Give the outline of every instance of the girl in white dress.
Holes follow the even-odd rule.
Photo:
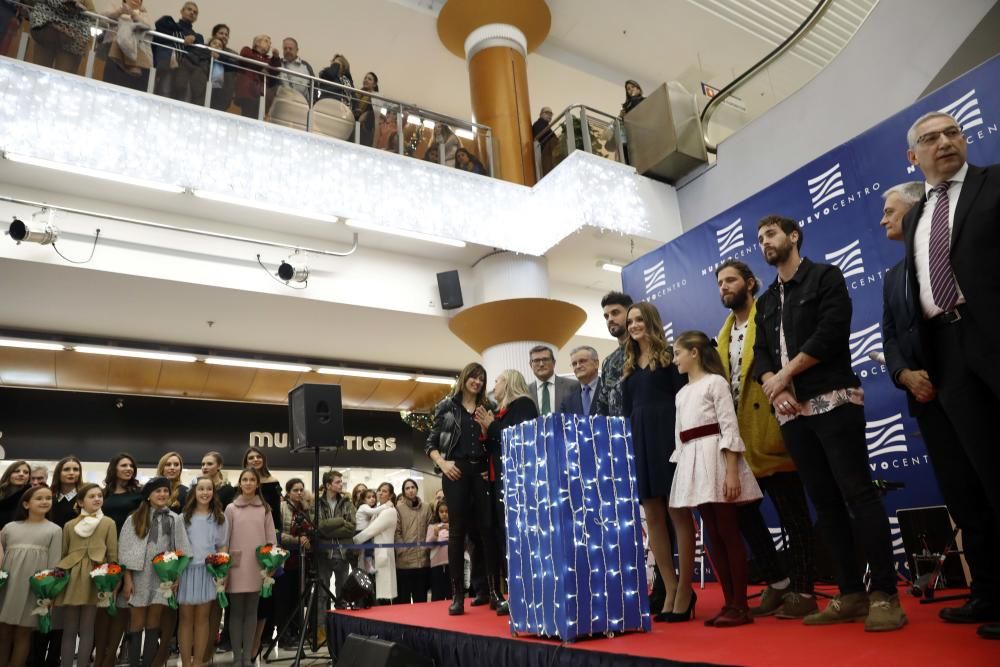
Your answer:
[[[704,624],[715,627],[732,627],[753,622],[747,603],[746,589],[747,585],[746,556],[738,520],[738,505],[761,498],[761,492],[753,475],[742,456],[745,446],[740,436],[737,418],[729,385],[725,378],[721,360],[713,342],[702,332],[690,331],[681,334],[674,343],[674,359],[679,372],[688,376],[688,383],[676,394],[676,444],[670,460],[676,464],[669,503],[672,508],[697,507],[707,532],[710,553],[717,577],[723,589],[725,604],[720,613]]]

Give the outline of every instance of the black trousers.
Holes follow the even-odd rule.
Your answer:
[[[761,512],[762,499],[740,506],[739,519],[741,532],[753,555],[754,559],[768,584],[774,583],[786,577],[790,578],[790,591],[811,595],[815,578],[816,544],[814,532],[804,488],[797,472],[778,472],[766,477],[756,478],[761,490],[771,498],[786,536],[785,550],[789,560],[787,568],[781,561],[770,532]]]
[[[982,354],[985,344],[966,317],[952,324],[926,325],[925,329],[935,364],[929,371],[932,381],[938,390],[939,413],[930,405],[918,421],[945,500],[957,524],[963,528],[963,545],[973,578],[973,595],[988,596],[1000,603],[1000,583],[995,565],[998,561],[998,542],[1000,538],[1000,447],[997,440],[1000,429],[1000,378],[995,360]],[[992,564],[993,574],[984,563]]]
[[[397,597],[395,601],[398,604],[419,603],[427,602],[427,596],[430,589],[430,568],[411,568],[403,569],[397,568],[396,572],[397,586]]]
[[[483,545],[482,556],[487,577],[499,576],[499,547],[496,539],[495,514],[489,481],[481,476],[488,469],[485,461],[456,460],[456,464],[462,475],[459,480],[452,480],[445,476],[442,480],[442,485],[449,508],[449,570],[456,590],[462,590],[464,583],[464,562],[465,544],[470,516],[475,521]]]
[[[889,521],[882,500],[871,479],[865,435],[864,408],[858,405],[846,404],[824,414],[799,417],[781,427],[786,446],[796,465],[807,492],[817,511],[818,525],[831,552],[837,583],[843,595],[864,591],[863,569],[857,558],[859,545],[871,571],[871,590],[894,595],[897,589]]]
[[[451,595],[451,576],[447,565],[441,565],[430,568],[430,579],[431,601],[438,601],[450,599]]]

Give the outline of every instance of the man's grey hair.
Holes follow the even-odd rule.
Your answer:
[[[888,189],[882,196],[883,200],[887,200],[890,194],[897,194],[902,201],[908,206],[912,206],[920,201],[925,196],[925,187],[923,182],[919,181],[912,181],[898,184]]]
[[[939,111],[933,111],[920,116],[910,127],[906,135],[908,147],[912,149],[916,146],[918,137],[917,133],[917,129],[919,125],[928,120],[935,118],[947,118],[954,122],[957,127],[961,128],[956,119],[951,115],[947,113]]]
[[[588,351],[591,357],[594,361],[599,361],[599,356],[597,350],[590,346],[584,345],[574,348],[571,352],[571,356],[572,356],[581,351]]]

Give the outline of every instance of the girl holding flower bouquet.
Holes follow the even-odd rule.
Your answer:
[[[228,524],[219,500],[215,494],[215,485],[210,477],[202,476],[197,478],[192,492],[188,493],[182,514],[191,548],[192,560],[181,576],[178,594],[178,601],[180,605],[180,620],[178,630],[179,645],[182,665],[187,667],[199,664],[209,640],[212,603],[217,599],[216,583],[206,567],[205,558],[214,553],[226,550],[228,539]]]
[[[4,526],[0,534],[4,555],[0,568],[8,574],[7,584],[0,593],[3,599],[0,609],[0,665],[24,667],[30,648],[32,631],[39,626],[39,618],[31,613],[36,608],[36,597],[30,590],[29,580],[37,571],[56,567],[62,552],[62,530],[46,518],[52,507],[53,501],[52,491],[46,485],[27,489],[22,496],[13,521]]]
[[[228,550],[232,560],[227,589],[230,601],[230,639],[233,651],[233,666],[238,667],[251,666],[253,658],[253,647],[257,625],[257,608],[263,579],[256,558],[256,548],[265,544],[276,543],[275,526],[271,509],[261,496],[261,475],[256,469],[249,467],[240,472],[238,485],[239,493],[224,512],[229,524]]]
[[[69,583],[57,599],[56,604],[63,607],[63,632],[61,644],[62,665],[71,666],[76,655],[76,640],[79,633],[79,655],[89,657],[93,646],[98,598],[98,591],[93,585],[90,573],[93,568],[104,563],[118,561],[118,538],[114,521],[103,514],[103,491],[97,484],[86,484],[80,487],[75,497],[80,516],[67,522],[62,532],[62,550],[65,555],[57,565],[69,573]]]
[[[119,547],[121,565],[126,568],[121,595],[130,607],[129,629],[128,634],[129,667],[139,667],[141,654],[143,667],[149,667],[158,649],[161,616],[168,603],[160,587],[160,580],[152,564],[153,558],[162,552],[177,551],[187,554],[191,551],[185,528],[179,516],[168,509],[171,492],[170,482],[164,477],[154,477],[141,488],[142,501],[137,508],[126,520],[121,531]]]

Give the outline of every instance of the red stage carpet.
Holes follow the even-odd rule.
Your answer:
[[[652,633],[633,633],[609,639],[603,637],[584,640],[566,646],[564,650],[594,651],[687,662],[756,666],[789,665],[879,665],[993,667],[1000,665],[1000,642],[980,639],[975,634],[976,627],[942,623],[937,617],[939,608],[961,604],[954,602],[924,605],[908,595],[900,595],[910,622],[900,632],[866,633],[861,623],[821,627],[807,627],[796,621],[782,621],[772,618],[761,619],[752,625],[729,629],[704,627],[702,621],[721,607],[721,589],[712,583],[704,590],[698,592],[697,621],[679,624],[654,624]],[[556,645],[557,641],[524,637],[512,640],[505,619],[499,618],[486,607],[471,608],[466,602],[466,615],[450,618],[446,612],[448,602],[378,607],[363,611],[335,613],[382,622],[516,641],[539,642]]]

